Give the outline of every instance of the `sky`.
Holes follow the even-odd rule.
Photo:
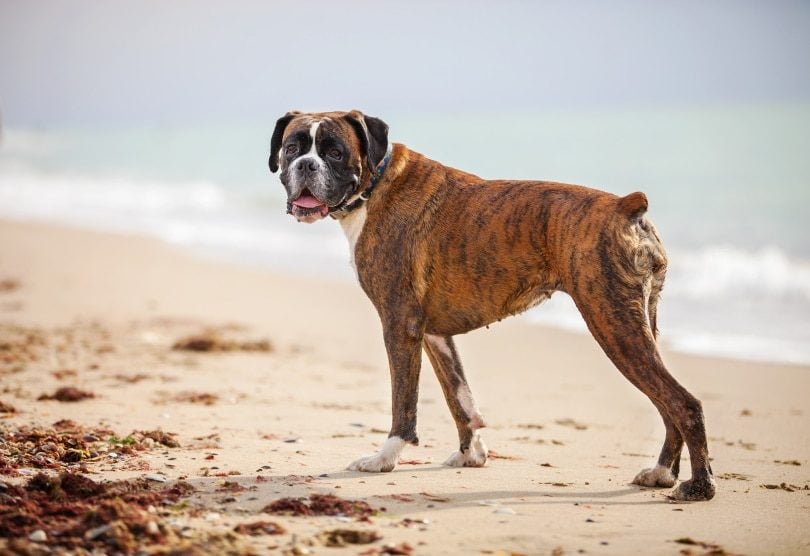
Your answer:
[[[361,109],[370,114],[511,113],[557,109],[688,106],[733,103],[801,102],[810,101],[810,1],[675,1],[425,2],[362,1],[334,2],[212,1],[0,0],[0,107],[5,126],[38,128],[179,126],[272,121],[288,109]]]

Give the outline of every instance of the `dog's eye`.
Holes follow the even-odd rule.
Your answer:
[[[340,150],[335,148],[328,151],[327,155],[332,158],[336,160],[340,160],[342,158],[342,154]]]
[[[298,146],[294,144],[289,144],[285,149],[285,153],[288,155],[293,155],[297,153],[298,151]]]

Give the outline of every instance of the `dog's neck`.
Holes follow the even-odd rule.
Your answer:
[[[358,209],[367,202],[373,192],[386,173],[393,157],[393,153],[394,143],[389,143],[386,153],[369,176],[368,183],[362,190],[346,200],[340,208],[329,213],[331,217],[337,219],[341,219]]]

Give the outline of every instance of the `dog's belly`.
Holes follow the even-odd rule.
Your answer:
[[[538,274],[530,279],[523,277],[512,277],[515,279],[485,279],[477,281],[459,280],[437,280],[436,285],[428,291],[422,301],[422,306],[425,313],[427,333],[441,335],[452,335],[465,333],[522,312],[545,301],[558,289],[552,280]]]

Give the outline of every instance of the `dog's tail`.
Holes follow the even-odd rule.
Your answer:
[[[646,195],[642,192],[635,192],[618,199],[619,212],[631,220],[637,220],[647,212],[648,206],[648,201]]]

